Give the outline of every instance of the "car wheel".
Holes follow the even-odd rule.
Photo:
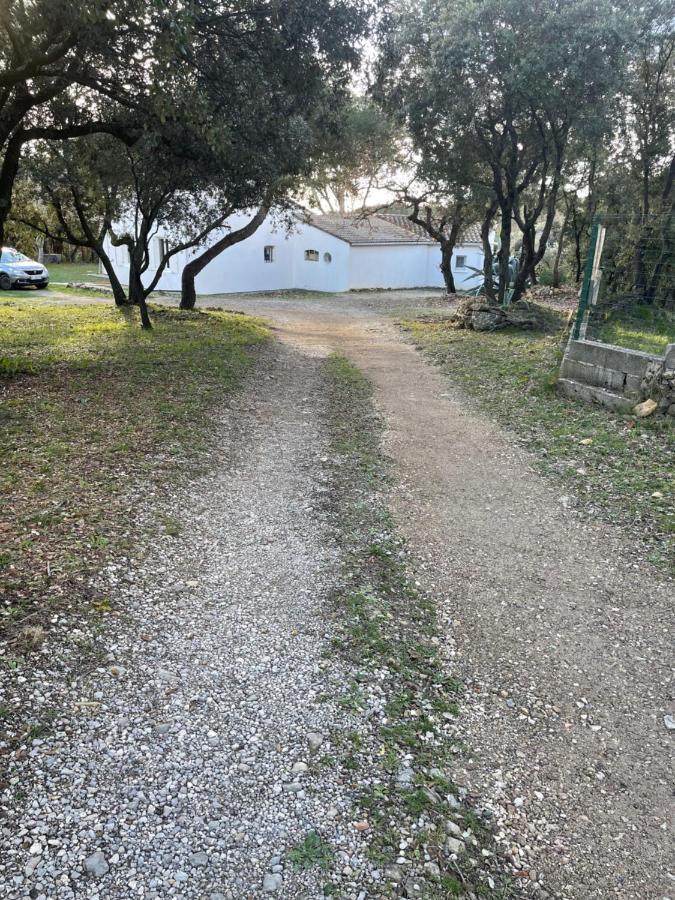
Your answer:
[[[47,287],[49,282],[48,281],[44,281],[36,284],[36,288],[39,289],[43,289]]]
[[[5,290],[10,290],[12,286],[11,279],[5,272],[0,275],[0,289]]]

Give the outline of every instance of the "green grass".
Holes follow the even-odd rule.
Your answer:
[[[506,330],[492,333],[481,333],[452,329],[447,321],[409,321],[402,324],[420,348],[436,362],[450,378],[476,400],[485,411],[517,435],[523,444],[535,454],[542,472],[564,483],[559,488],[577,499],[578,505],[595,517],[600,516],[625,527],[629,536],[637,542],[645,540],[653,562],[669,565],[675,531],[674,485],[675,457],[674,430],[668,417],[638,419],[558,397],[554,388],[562,352],[561,332],[515,332]]]
[[[675,342],[675,312],[644,305],[635,305],[627,308],[598,307],[589,325],[589,338],[627,348],[660,355],[664,353],[667,345]]]
[[[84,576],[112,553],[124,551],[137,555],[143,551],[133,523],[133,503],[124,500],[182,467],[188,472],[199,466],[202,452],[209,446],[210,412],[237,385],[252,359],[246,349],[267,337],[267,329],[257,320],[234,314],[153,309],[153,332],[142,332],[135,311],[119,311],[108,305],[51,305],[25,295],[18,299],[0,295],[0,497],[4,523],[0,535],[0,629],[20,622],[30,613],[40,622],[42,614],[64,604],[74,606],[86,596]],[[171,540],[180,540],[180,524],[167,517],[159,525]]]
[[[97,277],[99,267],[98,262],[88,263],[63,263],[47,265],[50,277],[50,283],[64,283],[74,281],[82,281],[94,283],[106,283],[107,279]]]
[[[317,867],[324,871],[328,869],[332,860],[332,853],[329,847],[315,831],[310,831],[298,846],[288,851],[287,858],[294,867],[305,870]]]

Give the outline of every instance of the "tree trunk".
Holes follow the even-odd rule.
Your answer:
[[[560,287],[560,265],[564,241],[564,237],[569,219],[569,205],[566,203],[565,213],[558,242],[552,273],[552,285],[555,289]]]
[[[452,257],[454,244],[444,240],[441,244],[441,259],[440,268],[445,284],[447,294],[456,294],[456,288],[452,270]]]
[[[492,247],[490,241],[490,232],[496,210],[496,204],[494,202],[486,210],[484,218],[481,226],[481,237],[483,246],[484,258],[483,268],[484,282],[484,288],[487,298],[492,302],[496,302],[496,297],[493,280],[493,256]]]
[[[119,307],[131,305],[131,300],[127,298],[124,288],[119,280],[111,260],[102,245],[98,245],[93,248],[97,256],[104,268],[109,279],[111,286],[115,305]]]
[[[134,305],[138,305],[143,329],[148,330],[152,328],[147,306],[145,289],[143,285],[139,268],[131,252],[130,257],[129,292],[129,302]]]
[[[497,299],[500,304],[504,304],[507,302],[506,297],[508,286],[512,225],[512,210],[510,206],[506,206],[502,208],[501,222],[500,247],[498,255],[499,263],[499,270]]]
[[[186,310],[193,310],[196,304],[195,278],[208,264],[216,258],[227,248],[244,240],[253,234],[264,221],[269,211],[271,200],[266,199],[251,220],[243,228],[228,233],[205,250],[200,256],[196,257],[186,264],[183,270],[181,278],[181,295],[180,308]]]
[[[11,210],[13,188],[18,172],[23,142],[21,135],[17,133],[8,142],[4,152],[4,157],[0,166],[0,248],[4,243],[5,226]]]

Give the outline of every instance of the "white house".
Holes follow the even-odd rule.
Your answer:
[[[342,292],[358,289],[391,289],[443,287],[438,244],[404,216],[384,213],[362,218],[351,215],[324,214],[319,215],[298,211],[290,229],[272,214],[251,237],[227,249],[196,277],[196,291],[201,295],[297,289],[324,292]],[[469,226],[461,237],[453,255],[452,267],[457,289],[469,289],[483,280],[473,269],[482,270],[483,250],[478,226]],[[195,251],[187,251],[172,257],[158,284],[159,290],[180,291],[182,270]],[[160,229],[151,246],[151,266],[145,277],[148,281],[154,274],[171,235]],[[107,248],[122,284],[128,283],[128,251],[108,244]],[[236,215],[227,221],[231,229],[241,228],[249,219],[249,215]]]

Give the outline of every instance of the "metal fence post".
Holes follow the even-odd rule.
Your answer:
[[[588,308],[597,246],[601,222],[600,216],[595,216],[593,219],[586,261],[585,260],[584,275],[579,297],[579,304],[573,330],[573,339],[578,341],[580,334],[581,328],[584,317]]]

